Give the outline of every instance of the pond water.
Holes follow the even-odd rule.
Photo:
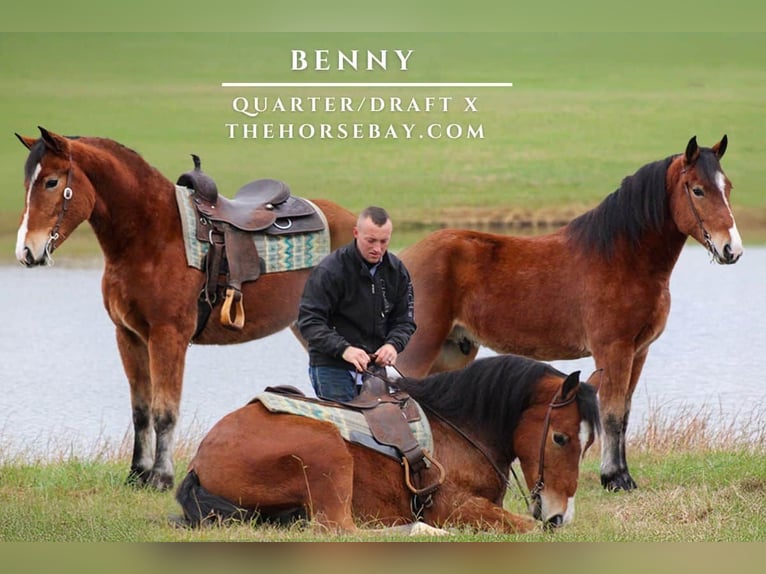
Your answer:
[[[105,446],[133,445],[129,392],[117,351],[113,327],[101,303],[100,268],[55,267],[29,270],[14,266],[0,267],[2,289],[0,333],[1,406],[0,421],[0,456],[58,457],[64,455],[92,456]],[[709,257],[701,247],[689,245],[683,251],[671,281],[672,307],[665,333],[653,344],[634,398],[629,433],[640,433],[650,413],[660,411],[666,418],[707,412],[712,424],[728,427],[746,424],[764,413],[763,380],[766,369],[766,247],[748,248],[739,264],[724,267],[709,263]],[[242,345],[213,347],[191,346],[188,353],[179,427],[180,437],[195,440],[223,415],[243,405],[267,385],[288,383],[312,394],[306,371],[307,355],[288,330]],[[581,369],[586,377],[594,368],[590,358],[573,361],[557,361],[552,364],[565,372]],[[483,349],[479,355],[493,354]]]

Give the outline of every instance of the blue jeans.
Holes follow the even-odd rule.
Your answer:
[[[325,399],[339,401],[349,401],[356,397],[357,393],[357,389],[355,379],[350,371],[346,369],[340,368],[317,366],[309,366],[309,375],[313,389],[318,397]]]

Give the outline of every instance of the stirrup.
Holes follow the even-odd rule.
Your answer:
[[[228,287],[226,293],[224,301],[222,306],[220,319],[223,326],[230,329],[239,331],[243,328],[245,321],[245,314],[242,299],[242,295],[241,291],[233,287]],[[234,304],[234,318],[231,317],[232,304]]]
[[[423,450],[423,456],[439,470],[439,477],[436,482],[431,485],[419,489],[412,484],[410,474],[410,467],[409,462],[406,456],[401,459],[404,467],[404,474],[406,486],[415,496],[425,496],[431,494],[437,490],[445,480],[446,474],[444,467],[440,463],[430,456],[426,450]]]

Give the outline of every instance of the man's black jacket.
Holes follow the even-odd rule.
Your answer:
[[[309,276],[300,302],[297,326],[309,345],[310,365],[353,369],[352,365],[341,359],[341,355],[348,346],[357,346],[373,354],[384,343],[391,343],[399,353],[404,349],[415,329],[413,289],[408,271],[400,260],[389,252],[385,253],[373,277],[369,267],[360,254],[354,241],[325,257]]]

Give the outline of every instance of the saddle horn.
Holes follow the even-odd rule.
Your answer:
[[[176,183],[177,185],[192,189],[204,199],[212,204],[216,203],[218,195],[217,186],[213,180],[201,170],[201,160],[199,156],[195,154],[191,154],[194,166],[193,170],[181,174]]]

